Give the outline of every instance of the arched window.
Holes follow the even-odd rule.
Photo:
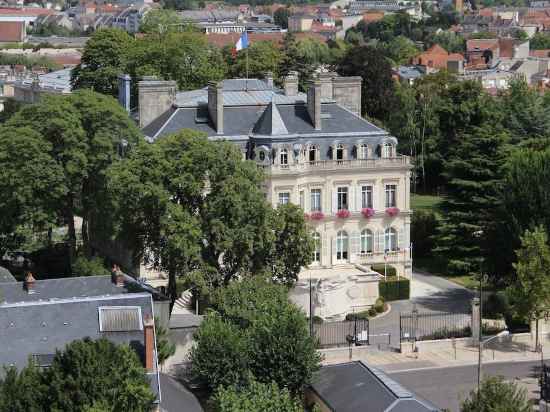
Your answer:
[[[314,245],[315,249],[314,248],[313,262],[318,263],[321,261],[321,237],[319,233],[318,232],[314,232],[312,236],[314,241]]]
[[[397,231],[393,228],[387,228],[385,231],[384,243],[384,247],[385,251],[395,251],[398,249],[397,244]]]
[[[280,165],[286,166],[287,164],[288,166],[288,153],[287,149],[281,149],[280,152]]]
[[[361,232],[360,244],[361,250],[361,254],[365,254],[374,252],[373,251],[373,234],[371,230],[367,229],[366,229]]]
[[[336,244],[337,260],[347,260],[348,258],[348,236],[346,232],[344,231],[340,231],[337,233]]]
[[[313,163],[317,161],[318,160],[318,156],[317,154],[318,150],[317,146],[313,145],[312,144],[309,148],[308,153],[308,161],[311,163]]]
[[[357,158],[360,159],[366,159],[369,157],[369,153],[368,146],[367,144],[360,144],[357,149]]]
[[[336,147],[335,156],[335,160],[341,161],[339,160],[344,160],[344,147],[342,144],[338,144]]]
[[[395,146],[390,143],[385,143],[382,145],[381,152],[381,157],[384,158],[391,158],[395,157]]]

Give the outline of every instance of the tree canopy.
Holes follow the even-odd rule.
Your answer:
[[[504,412],[528,412],[533,409],[528,400],[525,389],[519,388],[517,384],[513,382],[506,382],[500,377],[489,377],[483,381],[482,385],[479,391],[472,391],[469,397],[461,405],[461,412],[491,412],[495,411]]]
[[[118,346],[105,339],[93,340],[87,339],[73,341],[62,351],[57,352],[49,368],[40,370],[32,363],[18,372],[13,368],[8,369],[5,377],[0,382],[0,410],[15,412],[53,412],[61,410],[71,412],[99,410],[112,412],[124,410],[140,412],[149,412],[155,398],[150,389],[149,382],[136,352],[128,346]]]

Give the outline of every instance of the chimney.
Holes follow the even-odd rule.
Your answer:
[[[130,95],[131,77],[127,74],[122,74],[118,76],[118,100],[120,105],[128,112],[130,112]]]
[[[360,76],[350,77],[341,77],[337,76],[332,78],[333,92],[333,99],[339,104],[359,116],[361,116],[361,93],[362,79]]]
[[[175,103],[176,85],[176,81],[163,81],[159,80],[154,76],[145,76],[142,80],[138,82],[139,114],[139,126],[142,128],[148,125],[154,120],[164,113]]]
[[[36,280],[31,272],[27,272],[24,282],[24,287],[28,294],[34,294],[35,292],[35,282]]]
[[[312,124],[316,130],[321,130],[321,83],[319,80],[315,80],[315,81],[309,84],[307,95],[307,110],[311,120]]]
[[[274,81],[273,74],[272,72],[266,72],[264,78],[265,76],[265,80],[269,89],[273,89],[274,85]]]
[[[145,369],[149,372],[154,372],[154,362],[155,342],[154,321],[151,315],[146,315],[143,321],[144,337],[145,359]]]
[[[298,93],[298,76],[297,72],[293,71],[290,71],[286,77],[285,75],[283,82],[285,95],[290,96],[296,96]]]
[[[120,269],[118,265],[114,264],[112,268],[112,280],[114,284],[118,287],[124,287],[125,282],[125,278],[124,275]]]
[[[332,100],[333,98],[333,86],[332,82],[333,78],[337,74],[331,72],[327,73],[319,73],[318,78],[321,83],[321,98],[323,99]]]
[[[208,87],[208,111],[211,119],[215,127],[217,134],[223,134],[223,82],[209,82]]]

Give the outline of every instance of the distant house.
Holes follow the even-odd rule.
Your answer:
[[[14,22],[6,21],[0,21],[0,43],[24,42],[26,38],[26,23],[23,21],[12,21]]]
[[[155,316],[167,322],[167,317],[163,312],[164,302],[158,293],[118,271],[111,276],[97,276],[42,280],[36,280],[31,274],[27,274],[24,282],[0,282],[0,340],[2,347],[0,354],[0,365],[13,366],[20,369],[26,366],[29,358],[33,359],[40,367],[49,367],[57,350],[62,350],[70,342],[87,337],[94,339],[105,338],[118,344],[127,344],[137,352],[145,367],[152,391],[156,394],[156,404],[160,403],[161,396],[159,380],[159,372],[155,341],[155,326],[153,320]]]
[[[34,103],[38,102],[43,94],[68,94],[72,93],[71,76],[71,68],[67,68],[61,70],[39,75],[33,78],[27,78],[16,81],[13,85],[14,91],[14,96],[15,100],[27,103]]]
[[[416,65],[424,66],[428,69],[434,69],[438,70],[443,69],[447,69],[450,61],[463,61],[464,57],[460,54],[456,53],[449,53],[443,48],[437,44],[435,44],[424,52],[412,59],[412,63]]]
[[[38,17],[45,14],[56,14],[57,11],[50,9],[35,7],[0,7],[0,22],[23,22],[29,26],[33,26]]]
[[[401,386],[379,370],[371,367],[360,361],[322,367],[310,386],[306,390],[306,399],[309,406],[316,405],[323,411],[342,412],[437,412],[441,409],[419,398],[414,394]]]
[[[220,33],[212,33],[205,36],[205,39],[211,44],[221,48],[225,46],[234,46],[239,39],[240,35],[239,33],[228,33],[224,34]],[[269,33],[251,33],[248,35],[249,41],[252,44],[259,41],[270,41],[279,47],[282,45],[285,33],[281,32],[271,32]],[[296,33],[295,37],[298,40],[309,38],[323,42],[327,39],[319,33],[307,32],[305,33]]]
[[[422,77],[426,73],[418,66],[400,66],[392,70],[394,79],[398,80],[401,84],[413,85],[416,80]]]

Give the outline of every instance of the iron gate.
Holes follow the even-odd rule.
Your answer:
[[[355,320],[345,321],[327,322],[319,323],[314,325],[314,333],[318,340],[321,348],[333,346],[337,346],[355,344],[369,344],[369,319],[357,319]]]

